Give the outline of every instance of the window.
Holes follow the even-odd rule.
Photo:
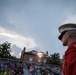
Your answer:
[[[41,61],[39,58],[38,60],[39,64]]]
[[[46,59],[44,59],[44,63],[46,63]]]
[[[33,60],[33,58],[31,56],[29,59],[29,62],[32,62]]]

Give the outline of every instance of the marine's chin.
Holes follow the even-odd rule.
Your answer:
[[[67,45],[63,43],[63,46],[67,46]]]

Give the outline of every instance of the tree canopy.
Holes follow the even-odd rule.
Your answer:
[[[11,48],[10,50],[11,46],[11,43],[8,43],[7,41],[1,44],[0,45],[0,58],[7,58],[11,56],[10,51],[11,53]]]
[[[48,64],[59,65],[61,64],[60,57],[59,53],[53,53],[55,54],[50,54],[50,55],[47,60],[47,62]]]
[[[11,56],[11,51],[12,53],[11,48],[11,43],[10,43],[6,41],[7,42],[5,42],[1,44],[0,45],[0,58],[4,58],[13,59],[20,59],[15,57],[17,56]]]

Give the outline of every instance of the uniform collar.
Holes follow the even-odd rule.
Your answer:
[[[71,45],[76,45],[76,42],[72,42],[74,43],[72,43],[67,47],[73,46]]]

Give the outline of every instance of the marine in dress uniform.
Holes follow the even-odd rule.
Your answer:
[[[58,40],[61,40],[63,44],[63,46],[67,46],[68,47],[66,51],[65,52],[62,65],[62,69],[63,75],[76,75],[76,24],[70,23],[66,24],[64,24],[58,28],[59,32],[61,33],[58,38],[60,39]]]

